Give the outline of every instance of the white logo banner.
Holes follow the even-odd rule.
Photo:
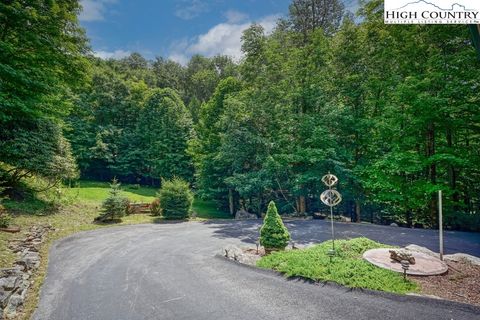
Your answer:
[[[480,0],[384,0],[385,4],[385,23],[388,24],[480,24]]]

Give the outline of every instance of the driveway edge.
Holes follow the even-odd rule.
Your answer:
[[[408,295],[403,295],[387,292],[368,289],[347,287],[334,282],[324,281],[316,281],[298,276],[292,277],[286,277],[280,272],[269,269],[264,269],[254,266],[241,263],[227,258],[217,253],[214,258],[225,261],[229,263],[237,265],[241,267],[261,274],[277,276],[282,278],[286,281],[296,281],[318,286],[327,286],[342,290],[349,292],[359,292],[392,300],[404,302],[416,302],[429,304],[433,306],[440,305],[444,307],[450,307],[464,311],[480,315],[480,307],[473,305],[463,303],[439,298],[431,298],[426,296]]]

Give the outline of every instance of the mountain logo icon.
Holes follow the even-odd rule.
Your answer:
[[[410,2],[399,8],[395,9],[396,10],[402,10],[407,9],[412,6],[419,5],[425,5],[434,7],[436,9],[443,11],[455,11],[457,6],[461,11],[476,11],[473,9],[469,9],[464,5],[456,2],[451,5],[451,7],[447,8],[443,8],[438,5],[426,0],[417,0],[419,1],[414,1]]]

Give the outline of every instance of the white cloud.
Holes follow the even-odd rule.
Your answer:
[[[172,53],[168,58],[168,59],[178,63],[185,66],[188,62],[189,61],[189,57],[185,54],[181,53]]]
[[[233,23],[239,23],[248,19],[248,15],[244,13],[234,10],[230,10],[225,13],[225,17],[226,17],[228,22]]]
[[[188,62],[190,56],[196,54],[201,54],[210,57],[217,55],[227,55],[237,60],[241,59],[242,55],[241,48],[241,38],[244,30],[250,27],[253,22],[235,23],[231,21],[219,24],[211,28],[207,33],[199,35],[190,41],[184,40],[176,42],[172,45],[170,59],[182,64]],[[266,34],[272,32],[280,15],[269,15],[256,22],[264,27]]]
[[[82,10],[79,16],[79,21],[103,21],[105,17],[105,12],[107,9],[107,4],[111,4],[116,2],[116,0],[81,0]]]
[[[204,12],[208,11],[208,5],[202,0],[183,0],[181,4],[177,5],[177,7],[175,13],[176,16],[184,20],[190,20],[198,16]]]
[[[94,52],[94,56],[105,60],[108,59],[121,59],[126,57],[130,55],[131,53],[130,51],[120,50],[117,50],[113,51],[98,51]]]

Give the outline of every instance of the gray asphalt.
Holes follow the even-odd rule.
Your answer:
[[[351,290],[337,286],[313,284],[297,280],[287,280],[274,273],[250,268],[215,257],[227,244],[242,245],[255,242],[258,232],[258,222],[230,222],[217,222],[144,225],[110,228],[81,233],[56,242],[51,249],[47,277],[42,289],[39,305],[32,319],[53,320],[97,319],[103,320],[186,319],[246,319],[250,320],[265,319],[417,319],[480,319],[480,308],[437,300]],[[412,242],[422,245],[435,244],[434,233],[427,230],[413,230],[389,227],[337,224],[338,237],[352,237],[363,235],[392,244],[403,244]],[[287,222],[296,243],[303,244],[328,238],[328,224],[321,221]],[[464,244],[470,253],[479,253],[479,234],[449,233],[447,237],[448,250],[454,250]]]

